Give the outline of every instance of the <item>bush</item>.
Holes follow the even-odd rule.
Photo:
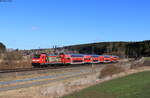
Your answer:
[[[111,75],[116,74],[124,71],[124,69],[122,67],[113,65],[106,65],[106,67],[104,67],[101,71],[100,78],[108,76],[113,76]]]
[[[21,53],[18,51],[13,51],[11,52],[6,52],[4,56],[4,60],[12,61],[13,59],[13,61],[16,60],[22,60],[22,56],[23,57]]]
[[[150,66],[150,57],[143,57],[138,60],[134,61],[131,67],[133,69],[140,67],[146,66]]]
[[[144,66],[150,66],[150,57],[145,57],[145,59],[143,63]]]
[[[4,53],[6,50],[6,46],[2,43],[0,41],[0,53]]]

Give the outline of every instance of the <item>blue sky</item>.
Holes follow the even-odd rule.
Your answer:
[[[79,44],[89,43],[93,42],[116,41],[133,41],[150,40],[150,0],[12,0],[12,2],[0,2],[0,42],[4,43],[8,48],[30,49],[35,48],[48,48],[54,45],[61,46]]]

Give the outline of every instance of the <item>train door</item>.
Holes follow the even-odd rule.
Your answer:
[[[45,54],[41,54],[40,59],[40,61],[41,65],[46,64],[46,55]]]

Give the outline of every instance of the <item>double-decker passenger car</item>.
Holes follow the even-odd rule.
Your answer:
[[[90,55],[84,55],[84,63],[87,64],[92,63],[92,56]]]
[[[104,63],[108,63],[111,62],[111,59],[109,55],[104,55]]]
[[[102,63],[104,62],[104,57],[105,56],[101,55],[99,57],[99,62]]]
[[[99,55],[91,55],[92,61],[92,63],[99,63]]]
[[[111,62],[118,62],[119,58],[118,56],[111,56],[110,59]]]
[[[62,54],[63,59],[62,57],[63,61],[63,63],[66,64],[83,64],[84,62],[84,55],[80,54]]]

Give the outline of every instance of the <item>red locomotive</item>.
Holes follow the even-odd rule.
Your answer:
[[[80,64],[95,63],[102,63],[117,62],[119,59],[119,57],[117,56],[101,55],[93,55],[77,54],[61,54],[57,55],[43,54],[38,54],[37,56],[37,54],[33,56],[32,61],[32,65],[35,66],[39,66],[46,65],[51,64],[49,65],[58,64]]]

